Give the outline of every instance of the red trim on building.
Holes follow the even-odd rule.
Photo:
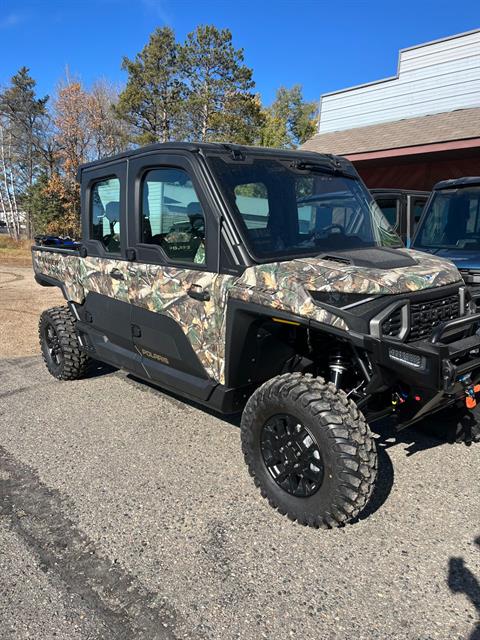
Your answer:
[[[359,153],[345,154],[346,158],[353,162],[366,161],[389,158],[403,158],[407,156],[420,155],[453,151],[476,148],[480,150],[480,137],[463,140],[457,140],[445,142],[398,148]]]

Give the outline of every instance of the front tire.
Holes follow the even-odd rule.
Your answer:
[[[376,479],[377,457],[375,442],[363,416],[345,393],[323,379],[297,373],[278,376],[264,383],[250,398],[243,413],[241,424],[242,449],[249,471],[262,494],[276,510],[301,524],[319,528],[339,527],[355,519],[369,501]]]
[[[75,329],[75,318],[69,309],[64,306],[47,309],[41,314],[39,325],[39,337],[43,358],[50,373],[59,380],[73,380],[82,378],[86,373],[90,360],[87,355],[80,350]]]

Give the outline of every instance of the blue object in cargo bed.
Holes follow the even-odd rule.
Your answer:
[[[72,249],[77,249],[80,247],[80,243],[75,241],[69,237],[62,237],[50,235],[40,235],[35,237],[35,241],[37,245],[44,246],[50,246],[59,248]]]

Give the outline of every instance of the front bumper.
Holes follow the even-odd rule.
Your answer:
[[[374,373],[366,391],[372,394],[389,389],[404,389],[408,400],[402,406],[400,419],[404,427],[432,412],[459,401],[464,401],[466,390],[472,385],[480,381],[480,335],[476,335],[480,325],[480,312],[445,322],[435,328],[430,339],[409,343],[385,337],[357,336],[353,338],[360,338],[358,345],[367,352],[374,367]]]

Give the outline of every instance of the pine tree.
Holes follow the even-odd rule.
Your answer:
[[[165,142],[182,136],[182,103],[185,96],[185,86],[181,77],[178,61],[179,48],[176,42],[173,30],[167,26],[155,30],[150,37],[148,43],[133,60],[123,58],[122,68],[128,73],[127,83],[114,110],[132,129],[132,141],[142,144],[157,142]]]
[[[6,212],[6,206],[10,207],[11,216],[15,205],[17,213],[22,205],[26,210],[27,235],[31,235],[30,213],[22,200],[27,189],[31,187],[40,171],[52,162],[50,142],[48,133],[49,119],[46,108],[48,97],[36,98],[36,82],[29,74],[29,68],[23,67],[11,78],[10,85],[0,95],[0,125],[2,132],[2,168],[3,176],[2,207]],[[7,172],[10,178],[8,185],[5,179]]]
[[[201,141],[226,140],[233,142],[253,141],[257,135],[261,117],[258,99],[251,91],[254,86],[252,70],[245,65],[243,49],[234,49],[231,32],[227,29],[217,29],[214,25],[198,26],[195,31],[188,34],[185,42],[181,49],[181,64],[188,89],[187,99],[185,103],[186,117],[189,139]]]

